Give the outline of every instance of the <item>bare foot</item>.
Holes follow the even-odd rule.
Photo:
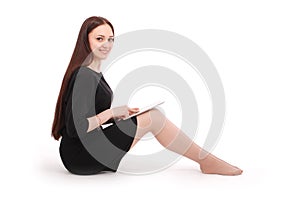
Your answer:
[[[222,160],[216,157],[211,154],[210,154],[200,161],[200,168],[203,174],[211,174],[230,175],[238,175],[242,174],[243,171],[237,167],[233,166]]]

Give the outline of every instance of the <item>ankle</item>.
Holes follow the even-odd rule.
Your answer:
[[[211,158],[208,154],[206,157],[200,158],[198,161],[199,166],[200,164],[200,168],[202,166],[206,166],[210,164],[210,163],[213,161],[209,159]]]
[[[208,152],[203,150],[203,152],[202,150],[199,154],[199,163],[207,161],[208,159],[212,157],[212,154]]]

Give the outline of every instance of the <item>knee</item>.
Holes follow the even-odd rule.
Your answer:
[[[165,118],[165,115],[159,110],[155,108],[154,108],[150,110],[149,109],[148,113],[150,117],[150,118],[154,123],[155,121],[156,120],[161,120]]]
[[[164,123],[165,125],[166,118],[164,114],[159,110],[155,108],[154,108],[140,115],[138,115],[138,119],[139,127],[144,128],[146,128],[154,134],[158,133],[163,127]]]

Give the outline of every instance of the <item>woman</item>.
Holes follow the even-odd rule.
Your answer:
[[[140,110],[137,108],[130,108],[126,106],[122,106],[114,108],[110,108],[113,94],[101,71],[101,61],[106,59],[113,45],[114,39],[114,29],[111,23],[105,18],[93,16],[85,20],[81,27],[74,51],[64,77],[58,98],[52,130],[52,135],[57,141],[62,137],[60,144],[60,155],[64,165],[67,170],[72,173],[82,175],[96,174],[105,171],[117,171],[119,163],[123,157],[146,133],[151,132],[159,142],[163,146],[170,150],[186,157],[198,163],[202,172],[208,174],[233,175],[238,175],[242,173],[242,170],[223,161],[202,149],[190,139],[158,110],[154,109],[130,118],[126,120],[121,119]],[[102,124],[112,123],[110,127],[103,128]],[[200,154],[205,157],[200,158]]]

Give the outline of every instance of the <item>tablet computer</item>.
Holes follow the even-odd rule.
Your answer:
[[[125,120],[130,118],[134,116],[136,116],[150,110],[150,109],[154,108],[159,105],[160,105],[166,101],[157,101],[149,105],[142,108],[140,108],[139,112],[132,114],[125,118],[122,119]]]

